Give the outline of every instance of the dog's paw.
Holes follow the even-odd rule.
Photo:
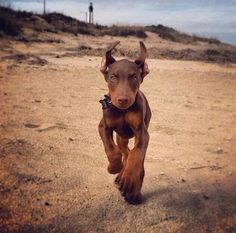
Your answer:
[[[141,204],[142,202],[142,197],[141,193],[139,193],[136,195],[132,195],[128,193],[127,193],[124,198],[126,202],[128,202],[130,204],[134,205]]]
[[[118,188],[119,186],[119,184],[121,180],[124,169],[124,166],[123,168],[116,177],[114,181],[114,182],[117,186]]]
[[[133,204],[140,204],[142,201],[142,197],[140,192],[141,190],[142,185],[143,177],[139,174],[130,173],[130,174],[125,171],[121,174],[120,174],[117,176],[115,181],[118,186],[122,196],[124,196],[124,198],[128,203]]]
[[[123,165],[120,159],[120,162],[118,159],[118,161],[111,163],[109,163],[108,168],[107,167],[109,173],[111,174],[115,174],[119,173],[122,169],[123,167]]]

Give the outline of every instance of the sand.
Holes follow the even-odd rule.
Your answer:
[[[236,231],[236,77],[236,65],[183,61],[147,59],[151,71],[144,81],[141,88],[149,101],[153,115],[149,129],[150,141],[145,162],[146,174],[142,191],[144,200],[141,205],[134,206],[126,203],[113,183],[115,177],[107,172],[107,161],[97,127],[103,112],[98,102],[103,95],[107,93],[107,87],[99,68],[101,58],[93,56],[55,56],[65,54],[70,46],[77,46],[77,41],[64,44],[25,44],[18,42],[1,40],[2,47],[0,69],[0,232],[154,232],[197,233],[204,232],[231,233]],[[5,57],[16,53],[34,54],[47,61],[47,64],[40,64],[33,58],[14,60]],[[90,38],[95,43],[100,43],[104,48],[109,38],[102,39]],[[133,44],[137,40],[131,38],[129,43]]]

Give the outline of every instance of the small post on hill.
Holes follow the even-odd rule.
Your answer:
[[[87,24],[88,20],[88,15],[86,11],[85,13],[85,21]]]
[[[44,5],[43,12],[44,16],[46,13],[46,0],[43,0]]]
[[[11,0],[0,0],[0,6],[7,7],[7,8],[11,8]]]

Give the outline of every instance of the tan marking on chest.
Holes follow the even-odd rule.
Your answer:
[[[140,112],[131,112],[127,114],[125,120],[131,127],[135,128],[139,128],[139,127],[142,123],[142,116]]]
[[[114,128],[118,126],[119,125],[125,124],[124,123],[124,119],[122,117],[116,118],[114,118],[110,117],[106,119],[106,125],[111,128]]]

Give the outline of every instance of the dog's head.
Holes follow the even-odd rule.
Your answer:
[[[109,92],[111,99],[113,105],[120,109],[126,109],[130,107],[134,103],[139,87],[143,80],[143,79],[149,72],[148,66],[145,62],[147,55],[147,51],[145,46],[143,42],[140,42],[140,54],[138,58],[134,62],[124,59],[117,61],[113,58],[111,54],[113,49],[119,44],[119,41],[111,45],[107,50],[105,55],[102,60],[101,65],[100,71],[104,74],[105,79],[108,84]]]

